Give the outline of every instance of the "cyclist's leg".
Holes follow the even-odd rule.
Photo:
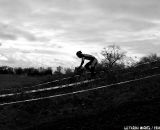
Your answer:
[[[90,62],[86,63],[85,68],[91,72],[91,67],[90,66],[92,62],[93,61],[88,61]]]
[[[92,63],[91,64],[91,75],[94,76],[95,76],[95,69],[98,62],[97,59],[94,59]]]

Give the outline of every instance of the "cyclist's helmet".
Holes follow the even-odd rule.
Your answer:
[[[79,51],[75,54],[79,57],[81,57],[82,52],[80,51]]]

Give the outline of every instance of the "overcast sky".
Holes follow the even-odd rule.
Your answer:
[[[27,67],[35,66],[34,67],[44,66],[45,67],[49,66],[54,67],[59,66],[73,67],[79,64],[80,61],[75,56],[76,51],[81,50],[82,52],[92,54],[99,58],[101,49],[111,44],[115,44],[120,46],[127,51],[129,55],[136,56],[140,56],[147,55],[151,53],[155,53],[160,54],[160,0],[0,0],[0,65]]]

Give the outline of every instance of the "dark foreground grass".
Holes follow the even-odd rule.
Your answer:
[[[26,87],[30,87],[34,85],[46,82],[51,81],[58,79],[62,79],[61,78],[66,76],[61,75],[61,76],[48,75],[40,76],[34,76],[20,75],[4,74],[0,74],[0,90],[11,88],[13,89]]]
[[[147,125],[159,125],[160,121],[160,111],[159,113],[160,105],[160,79],[159,81],[160,76],[152,78],[120,85],[116,85],[109,87],[87,92],[71,95],[42,100],[11,105],[5,106],[0,106],[0,130],[61,130],[103,130],[122,129],[126,126],[130,125],[131,126],[136,125],[140,126]],[[114,73],[110,75],[107,73],[105,77],[103,75],[104,81],[100,80],[90,86],[82,86],[85,87],[96,87],[100,85],[105,85],[111,83],[144,77],[148,75],[156,74],[160,72],[160,69],[149,69],[145,70],[145,69],[134,69],[134,73],[127,72],[121,73],[123,72]],[[22,86],[33,85],[56,79],[52,76],[48,77],[33,77],[4,75],[7,77],[1,77],[1,88],[12,87],[17,87],[17,85]],[[65,92],[71,91],[67,89]],[[105,82],[105,78],[107,79]],[[76,88],[73,89],[76,90]]]
[[[160,118],[160,88],[160,81],[159,76],[148,79],[127,84],[119,85],[88,92],[72,95],[50,99],[32,102],[18,104],[7,106],[0,106],[0,130],[53,130],[102,130],[123,129],[124,126],[133,125],[159,125],[160,121],[159,116]]]

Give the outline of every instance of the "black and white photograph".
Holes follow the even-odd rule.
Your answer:
[[[116,130],[160,130],[160,0],[0,0],[0,130]]]

